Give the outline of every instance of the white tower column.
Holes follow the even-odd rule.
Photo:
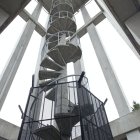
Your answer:
[[[7,64],[1,78],[0,79],[0,111],[5,100],[11,85],[17,71],[21,61],[23,57],[29,42],[33,33],[33,30],[34,32],[36,26],[33,21],[29,20],[28,20],[27,24],[18,43]],[[38,20],[38,18],[40,14],[41,10],[42,7],[40,3],[39,2],[35,9],[32,15],[35,20]]]
[[[120,117],[125,115],[129,113],[130,111],[130,107],[124,95],[116,77],[111,65],[104,49],[101,42],[97,32],[93,23],[87,27],[87,31],[89,35],[93,46],[97,57],[101,67],[107,83],[113,98],[115,104]],[[85,7],[83,6],[81,9],[83,17],[83,18],[86,24],[90,19],[90,17]]]

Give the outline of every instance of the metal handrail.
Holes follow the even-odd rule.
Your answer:
[[[69,43],[73,44],[71,38],[71,37],[74,33],[75,32],[67,31],[62,31],[58,32],[54,34],[50,35],[50,36],[47,40],[42,50],[43,55],[42,53],[42,59],[47,55],[48,51],[48,50],[52,50],[53,49],[59,44],[61,36],[64,34],[66,34],[66,37],[68,37],[66,41],[68,43]],[[56,46],[52,47],[54,48],[48,49],[48,45],[52,43],[56,43],[55,42],[57,43]],[[80,40],[78,36],[75,37],[76,41],[75,44],[80,44]],[[57,39],[53,41],[48,41],[50,40],[54,37],[58,38]]]
[[[74,13],[72,13],[68,11],[61,11],[57,12],[54,14],[50,16],[50,23],[54,22],[57,18],[65,18],[66,17],[71,19],[76,22],[76,20],[73,14]],[[65,14],[65,15],[64,16],[64,14]],[[53,19],[54,18],[56,19]]]
[[[73,7],[72,4],[73,3],[71,3],[66,0],[62,2],[62,1],[57,0],[53,3],[53,7],[51,8],[54,8],[59,5],[62,4],[66,4],[72,7]]]
[[[76,79],[76,76],[79,80],[79,77],[82,75],[76,75],[72,74],[74,75],[66,75],[68,76],[58,78],[48,84],[49,85],[50,85],[54,83],[59,83],[60,80],[63,80],[70,77],[75,77]],[[87,83],[86,81],[86,84],[82,85],[85,86],[88,82],[88,78],[85,76],[83,76],[83,79],[86,79]],[[75,80],[75,82],[79,81],[77,80]],[[68,82],[72,82],[74,81],[70,81]]]

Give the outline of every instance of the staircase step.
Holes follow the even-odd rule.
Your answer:
[[[50,83],[54,83],[52,82],[56,79],[54,79],[50,80],[44,81],[44,79],[42,83],[40,79],[39,85],[42,87],[46,86]]]
[[[48,56],[52,58],[55,62],[62,66],[65,66],[65,63],[58,49],[54,49],[50,51],[47,53]]]
[[[75,62],[81,58],[82,54],[82,52],[80,48],[78,47],[77,46],[77,51],[74,53],[73,54],[70,58],[71,61],[75,63]]]
[[[55,113],[55,118],[58,128],[61,129],[61,133],[64,135],[69,136],[71,136],[71,132],[73,127],[75,126],[73,125],[76,125],[80,120],[79,116],[74,115],[76,114],[68,113],[63,114],[65,113],[61,113],[56,115]]]
[[[58,71],[62,70],[63,68],[58,64],[47,57],[45,57],[41,63],[40,65],[43,67],[51,69]]]
[[[77,50],[77,46],[76,46],[72,44],[68,44],[66,45],[58,45],[56,46],[59,50],[63,58],[66,63],[72,62],[71,59],[70,59]],[[73,60],[73,59],[72,58],[72,60]]]
[[[74,140],[82,140],[81,136],[79,136],[73,139]]]
[[[34,132],[35,135],[43,139],[44,140],[60,140],[60,134],[58,130],[53,126],[51,125],[50,125],[43,127],[39,128],[36,130]]]
[[[66,30],[67,31],[76,32],[76,23],[71,19],[67,17],[63,18],[59,18],[57,19],[53,22],[52,22],[47,31],[48,33],[53,34],[59,31],[65,31]]]
[[[58,12],[61,11],[67,11],[74,14],[73,8],[69,5],[65,3],[57,5],[54,9],[53,7],[53,11],[52,9],[51,14],[52,16],[53,14]]]
[[[50,100],[55,101],[55,95],[56,91],[55,87],[49,91],[46,95],[45,97]]]
[[[56,42],[52,42],[48,43],[48,48],[49,50],[55,47],[58,43],[58,41],[54,41]]]
[[[59,72],[46,70],[40,70],[39,73],[39,79],[42,80],[54,78],[56,78],[62,73]]]
[[[43,89],[43,91],[47,92],[49,90],[55,87],[55,81],[54,80],[56,79],[51,80],[42,82],[40,82],[41,89],[42,87]],[[52,83],[49,85],[47,84]],[[54,82],[53,83],[53,81],[54,81]]]

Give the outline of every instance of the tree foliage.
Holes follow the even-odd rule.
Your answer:
[[[140,104],[135,101],[133,101],[133,104],[132,111],[139,110],[140,108]]]

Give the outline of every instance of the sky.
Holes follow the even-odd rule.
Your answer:
[[[96,28],[102,42],[104,48],[106,52],[121,86],[123,91],[127,97],[128,101],[131,106],[133,101],[140,102],[140,85],[139,87],[140,79],[140,73],[139,75],[140,67],[140,61],[131,50],[111,24],[107,19],[106,19],[96,26]],[[6,100],[0,113],[0,118],[4,119],[16,125],[20,126],[21,120],[21,114],[18,108],[19,104],[24,110],[31,83],[32,74],[35,72],[35,68],[39,49],[41,40],[41,37],[35,30],[28,46],[26,52],[23,58],[11,87]],[[94,95],[103,101],[108,97],[108,101],[105,107],[106,109],[109,121],[119,118],[109,90],[101,69],[95,53],[92,45],[89,38],[88,33],[81,38],[81,46],[83,53],[83,57],[86,74],[89,80],[90,89]],[[26,25],[25,21],[18,16],[14,20],[4,31],[1,35],[0,38],[1,45],[0,50],[0,78],[5,66],[18,42],[23,31]],[[100,10],[93,0],[85,6],[89,12],[91,17],[97,14]],[[45,26],[47,19],[48,21],[47,15],[44,9],[42,9],[41,14],[38,21],[44,26]],[[78,28],[85,24],[84,23],[82,16],[80,11],[75,15]],[[26,8],[30,12],[28,13],[32,13],[36,5],[36,1],[32,0]]]

